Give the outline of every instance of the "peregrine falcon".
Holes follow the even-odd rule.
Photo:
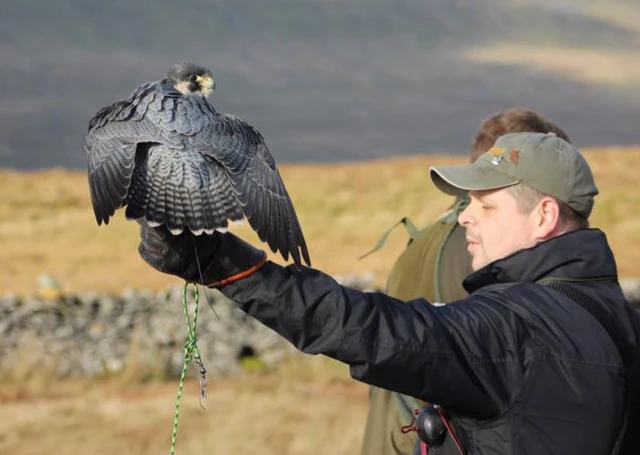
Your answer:
[[[289,253],[296,264],[301,265],[301,257],[310,266],[309,253],[296,213],[272,156],[261,134],[238,117],[217,111],[206,99],[215,89],[215,83],[210,70],[191,63],[183,63],[173,66],[162,80],[142,84],[126,99],[100,109],[90,121],[84,145],[88,156],[88,177],[93,209],[98,225],[107,224],[118,208],[126,207],[126,219],[144,219],[151,226],[165,225],[172,234],[178,235],[186,228],[195,235],[227,230],[229,220],[238,221],[246,218],[261,240],[267,243],[274,253],[278,251],[288,261]]]

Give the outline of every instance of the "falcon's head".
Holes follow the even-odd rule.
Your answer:
[[[167,73],[167,81],[179,91],[185,95],[194,94],[200,94],[206,97],[210,95],[215,89],[215,82],[210,71],[206,68],[190,63],[180,63],[173,66]]]

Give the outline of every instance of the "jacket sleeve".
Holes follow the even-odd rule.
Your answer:
[[[513,397],[523,378],[522,363],[518,357],[518,331],[513,329],[513,315],[503,309],[505,305],[492,305],[491,298],[479,296],[436,307],[421,299],[403,302],[381,293],[368,293],[342,286],[330,277],[318,271],[306,268],[285,267],[269,262],[258,271],[248,277],[223,287],[221,291],[238,304],[241,309],[284,337],[301,351],[310,354],[323,354],[348,364],[352,377],[363,382],[442,405],[455,412],[472,417],[492,417],[503,411]]]

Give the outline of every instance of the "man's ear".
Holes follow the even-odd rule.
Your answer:
[[[536,207],[532,212],[534,227],[534,235],[537,240],[545,240],[550,238],[559,234],[562,229],[562,223],[559,203],[555,198],[548,196],[544,196],[539,202]]]

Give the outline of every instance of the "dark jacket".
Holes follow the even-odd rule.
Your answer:
[[[638,345],[632,312],[618,284],[615,261],[602,231],[584,230],[557,237],[493,263],[467,277],[464,284],[471,296],[444,306],[433,306],[421,299],[404,303],[381,293],[366,293],[343,287],[322,272],[268,263],[255,274],[221,289],[246,312],[290,340],[301,351],[312,354],[324,354],[349,364],[352,376],[357,380],[443,405],[450,412],[454,425],[469,454],[516,454],[609,455],[623,417],[625,381],[624,370],[619,353],[606,331],[590,314],[562,294],[534,282],[550,278],[569,280],[613,314],[630,344]]]
[[[466,231],[457,221],[459,214],[467,205],[467,199],[458,199],[452,207],[437,220],[414,235],[391,269],[385,290],[388,295],[403,300],[424,298],[432,302],[449,302],[468,296],[462,285],[463,279],[471,273],[471,256],[467,250]],[[377,387],[371,386],[369,396],[369,404],[360,455],[413,455],[418,437],[416,432],[407,432],[402,429],[411,422],[414,410],[423,406],[424,402],[411,397]]]

